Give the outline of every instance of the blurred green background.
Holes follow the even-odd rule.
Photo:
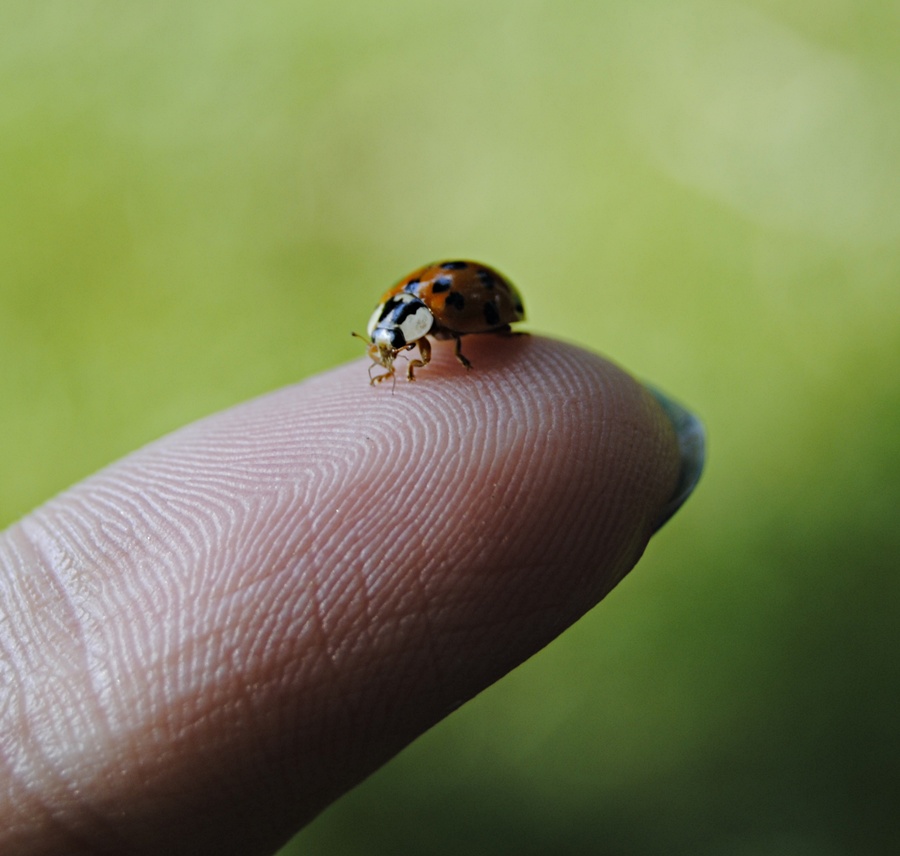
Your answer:
[[[695,497],[654,540],[639,568],[598,608],[546,650],[432,731],[302,832],[284,853],[397,854],[875,854],[900,852],[898,581],[900,466],[900,8],[895,0],[567,2],[488,0],[427,4],[419,2],[30,2],[3,0],[0,23],[0,524],[4,526],[71,482],[187,421],[362,354],[348,331],[362,327],[383,288],[426,260],[462,255],[493,263],[517,283],[526,298],[530,328],[596,348],[698,410],[711,433],[708,469]]]

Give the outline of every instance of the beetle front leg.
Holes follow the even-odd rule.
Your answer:
[[[418,367],[424,367],[431,361],[431,345],[427,338],[423,337],[417,341],[420,354],[420,359],[411,360],[408,365],[407,376],[408,381],[413,381],[416,379],[414,375],[414,369]]]

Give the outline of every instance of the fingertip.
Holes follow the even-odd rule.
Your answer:
[[[686,409],[648,384],[643,384],[608,359],[568,343],[526,333],[470,336],[462,340],[471,371],[454,357],[452,343],[435,342],[430,364],[417,372],[415,383],[408,383],[399,369],[396,383],[369,387],[360,368],[365,360],[341,368],[340,385],[354,400],[352,419],[357,425],[364,420],[376,425],[381,407],[388,407],[394,432],[402,433],[414,454],[435,455],[433,437],[410,429],[438,412],[458,412],[471,433],[491,435],[495,424],[505,425],[510,433],[538,422],[547,424],[541,441],[551,444],[555,440],[571,446],[573,452],[601,426],[605,432],[597,439],[613,458],[636,456],[632,463],[645,477],[654,474],[667,486],[662,497],[653,489],[640,494],[642,499],[657,506],[646,509],[656,530],[672,517],[694,489],[704,466],[705,445],[702,423]]]

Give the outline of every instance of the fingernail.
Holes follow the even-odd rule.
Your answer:
[[[645,385],[650,393],[656,398],[671,421],[678,440],[681,459],[681,470],[674,494],[662,511],[655,525],[654,533],[660,529],[677,511],[692,493],[700,478],[705,462],[705,430],[698,417],[650,385]]]

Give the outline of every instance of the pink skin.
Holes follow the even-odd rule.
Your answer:
[[[463,372],[449,343],[440,345],[417,382],[370,388],[365,359],[195,423],[133,454],[66,492],[0,535],[0,853],[270,853],[308,820],[441,718],[545,645],[601,599],[635,565],[676,482],[680,462],[673,429],[650,394],[620,369],[585,351],[538,337],[471,336],[464,341],[474,370]]]

